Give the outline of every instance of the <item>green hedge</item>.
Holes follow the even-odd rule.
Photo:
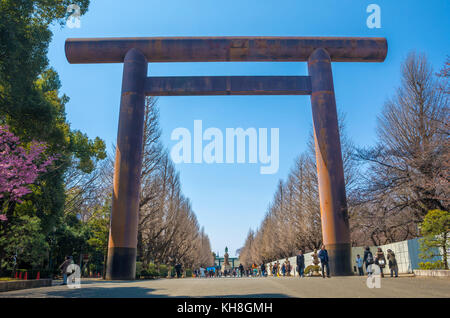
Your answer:
[[[151,262],[146,268],[141,262],[137,262],[136,265],[136,278],[139,279],[148,279],[160,277],[167,277],[168,271],[168,267],[165,265],[160,265],[159,268],[159,272],[157,266]]]
[[[419,268],[425,270],[442,269],[444,269],[444,265],[443,261],[439,260],[440,261],[432,262],[420,262],[419,264]]]

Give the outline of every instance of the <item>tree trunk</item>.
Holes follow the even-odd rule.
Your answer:
[[[106,248],[104,253],[104,257],[103,268],[102,279],[105,280],[106,278],[106,270],[107,254],[107,248]]]

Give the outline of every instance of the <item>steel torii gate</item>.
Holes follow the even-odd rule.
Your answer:
[[[67,39],[65,45],[66,57],[70,63],[124,63],[115,167],[112,211],[108,250],[107,279],[128,280],[135,278],[138,218],[145,96],[220,95],[311,95],[320,202],[323,241],[329,253],[331,275],[348,275],[352,273],[350,255],[351,249],[343,166],[336,108],[331,62],[383,62],[387,54],[387,42],[385,38],[335,37],[148,37],[144,38],[101,38]],[[207,62],[242,61],[307,62],[309,76],[210,76],[188,77],[147,77],[148,62]]]

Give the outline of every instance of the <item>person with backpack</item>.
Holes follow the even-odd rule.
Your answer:
[[[300,277],[304,277],[305,262],[303,252],[302,250],[299,250],[297,257],[296,256],[297,269],[299,276]]]
[[[392,250],[388,249],[387,252],[388,265],[390,270],[390,276],[393,277],[394,272],[395,274],[396,279],[398,276],[398,267],[394,252]]]
[[[366,271],[369,277],[372,273],[372,265],[374,262],[374,260],[372,252],[370,250],[369,246],[366,246],[364,253],[363,261],[366,267]]]

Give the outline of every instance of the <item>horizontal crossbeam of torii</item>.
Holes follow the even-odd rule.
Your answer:
[[[339,37],[145,37],[141,38],[99,38],[67,39],[65,45],[66,57],[70,63],[124,63],[115,166],[112,210],[108,252],[107,279],[127,280],[135,278],[138,218],[145,96],[240,95],[310,95],[312,107],[323,239],[329,254],[331,275],[352,275],[350,255],[350,238],[344,176],[331,62],[383,62],[387,54],[387,42],[385,38]],[[163,62],[225,62],[251,61],[268,62],[308,62],[308,76],[209,76],[187,77],[147,77],[148,63]]]

